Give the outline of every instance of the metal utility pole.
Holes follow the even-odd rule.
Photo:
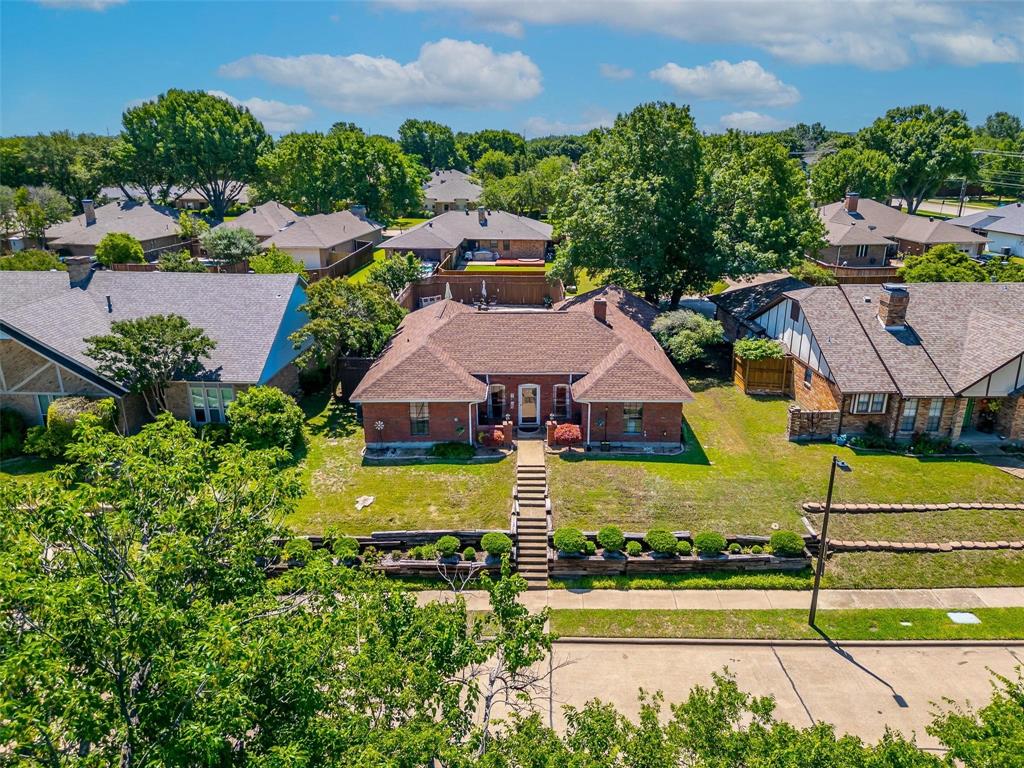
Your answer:
[[[809,625],[814,627],[821,579],[823,574],[825,561],[827,554],[827,533],[830,515],[835,477],[837,468],[844,472],[851,472],[852,468],[844,461],[839,460],[835,454],[832,459],[822,527],[820,534],[812,596],[809,615]]]

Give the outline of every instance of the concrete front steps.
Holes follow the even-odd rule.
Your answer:
[[[530,590],[547,590],[548,570],[548,491],[543,446],[539,441],[520,441],[515,492],[514,497],[518,546],[518,571],[526,580]]]

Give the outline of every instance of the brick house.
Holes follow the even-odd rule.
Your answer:
[[[854,268],[875,268],[885,266],[898,254],[919,254],[938,244],[953,244],[960,250],[973,256],[979,255],[984,249],[987,239],[983,236],[939,219],[906,214],[891,206],[849,192],[844,200],[818,208],[818,214],[826,230],[826,247],[811,256],[824,265]]]
[[[753,319],[768,336],[780,340],[793,358],[792,389],[795,405],[790,414],[790,438],[824,438],[834,434],[863,432],[869,423],[877,424],[888,436],[901,439],[919,432],[958,440],[985,439],[979,431],[1014,439],[1024,439],[1024,283],[921,283],[904,285],[815,287],[788,291]]]
[[[45,229],[45,246],[63,256],[87,256],[94,259],[96,246],[109,233],[127,233],[140,242],[147,258],[153,260],[164,251],[186,249],[186,244],[179,235],[178,223],[179,211],[174,208],[130,201],[110,203],[95,208],[92,200],[83,200],[84,213]]]
[[[387,254],[411,252],[425,261],[439,263],[451,256],[453,269],[456,261],[466,253],[484,251],[487,261],[544,261],[552,242],[552,227],[547,223],[501,211],[479,208],[474,211],[453,211],[439,215],[408,230],[402,234],[385,241],[382,246]]]
[[[42,424],[50,401],[62,396],[112,397],[118,402],[120,429],[133,432],[148,418],[142,399],[96,370],[95,361],[86,355],[85,337],[110,333],[111,322],[157,314],[179,314],[218,343],[205,361],[205,369],[192,379],[173,383],[168,392],[169,410],[177,417],[198,424],[223,422],[227,405],[239,390],[258,384],[270,384],[293,394],[298,390],[298,372],[293,361],[298,353],[287,337],[306,323],[306,315],[297,309],[306,300],[302,281],[295,275],[273,275],[96,271],[83,287],[71,287],[67,272],[0,272],[0,406],[17,410],[28,424]]]
[[[425,208],[436,215],[452,211],[462,211],[476,208],[482,194],[482,187],[471,180],[468,174],[460,170],[433,170],[430,179],[423,185]]]
[[[510,420],[521,432],[540,432],[547,421],[579,423],[585,443],[679,445],[681,438],[682,405],[693,400],[690,390],[648,330],[657,309],[625,290],[609,287],[564,301],[552,310],[530,308],[484,311],[450,300],[441,300],[407,315],[386,348],[350,397],[362,407],[365,439],[369,445],[399,446],[450,441],[477,442],[477,432]]]

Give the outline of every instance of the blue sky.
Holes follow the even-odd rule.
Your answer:
[[[801,2],[625,0],[588,2],[557,0],[369,0],[365,2],[158,2],[151,0],[1,0],[0,9],[0,133],[7,135],[62,129],[114,133],[124,107],[173,87],[210,90],[247,104],[272,132],[326,128],[339,119],[354,122],[373,132],[392,134],[406,117],[438,119],[461,131],[500,126],[532,135],[588,130],[643,101],[661,99],[690,104],[699,127],[712,132],[727,127],[766,129],[815,120],[837,130],[856,130],[893,106],[925,102],[965,110],[973,124],[997,109],[1024,114],[1024,3],[878,2],[807,0]]]

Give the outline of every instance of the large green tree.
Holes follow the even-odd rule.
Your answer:
[[[493,179],[502,179],[512,174],[515,169],[515,162],[513,158],[501,150],[487,150],[476,162],[474,166],[474,174],[482,180]]]
[[[342,209],[353,203],[365,204],[370,218],[387,221],[419,208],[422,202],[422,183],[428,175],[425,168],[414,158],[402,152],[397,143],[384,137],[367,135],[351,126],[338,125],[328,133],[295,133],[287,135],[260,161],[261,177],[254,190],[256,197],[265,200],[274,199],[305,214],[328,213]]]
[[[998,111],[987,116],[985,122],[976,130],[980,133],[995,139],[1015,139],[1024,129],[1024,124],[1019,116],[1003,111]]]
[[[972,132],[962,111],[924,105],[893,108],[859,133],[859,140],[867,148],[886,153],[895,166],[894,187],[904,201],[909,213],[915,213],[922,202],[934,194],[946,180],[972,176],[975,166],[972,154]]]
[[[114,138],[89,134],[75,134],[65,131],[21,137],[21,157],[23,164],[23,183],[29,186],[48,185],[56,189],[68,198],[79,213],[82,209],[82,199],[96,199],[102,186],[108,182],[108,156],[115,142]],[[5,178],[3,183],[14,183],[14,179]]]
[[[471,133],[460,132],[456,137],[457,145],[460,152],[472,166],[489,150],[497,150],[515,158],[525,160],[526,148],[526,142],[523,136],[506,129],[486,129]]]
[[[398,129],[400,146],[406,154],[416,157],[423,166],[430,170],[463,169],[467,160],[459,154],[452,129],[446,125],[430,120],[406,119]]]
[[[526,144],[528,158],[532,163],[548,157],[557,156],[567,157],[574,162],[578,161],[591,145],[589,135],[551,135],[527,140]]]
[[[908,282],[977,282],[986,280],[986,273],[984,268],[966,254],[961,252],[952,243],[934,246],[924,253],[907,256],[898,271],[899,279]]]
[[[842,200],[847,192],[856,192],[865,198],[885,201],[892,194],[895,166],[886,154],[876,150],[850,148],[841,150],[823,157],[811,167],[811,198],[820,205]]]
[[[700,137],[688,108],[665,103],[648,103],[620,116],[602,141],[581,158],[577,172],[569,176],[551,215],[556,234],[565,238],[558,252],[557,270],[567,279],[574,269],[585,268],[593,272],[607,272],[610,280],[639,291],[650,301],[684,286],[704,283],[715,270],[708,267],[711,234],[700,199],[704,169]]]
[[[216,342],[179,315],[157,315],[129,320],[117,321],[111,324],[111,333],[86,338],[86,355],[97,361],[97,370],[132,392],[142,395],[148,412],[154,417],[167,409],[167,388],[175,377],[187,379],[203,370],[202,360],[216,347]]]
[[[310,285],[307,294],[307,301],[299,308],[309,316],[309,322],[290,337],[295,346],[304,350],[297,359],[302,366],[329,367],[332,375],[331,386],[332,394],[336,389],[336,363],[340,357],[349,356],[373,357],[380,353],[405,314],[404,309],[395,301],[387,287],[377,282],[359,284],[340,278],[325,278]]]
[[[534,165],[521,173],[499,179],[491,178],[484,181],[482,201],[487,207],[525,215],[538,216],[546,213],[557,200],[561,184],[572,171],[571,162],[567,157],[554,155],[541,159]]]
[[[271,147],[271,140],[260,122],[244,107],[205,92],[171,89],[154,100],[128,110],[123,117],[125,163],[132,169],[137,181],[147,188],[167,189],[169,183],[199,189],[211,207],[215,218],[222,218],[230,205],[237,200],[245,185],[256,179],[258,158]]]

